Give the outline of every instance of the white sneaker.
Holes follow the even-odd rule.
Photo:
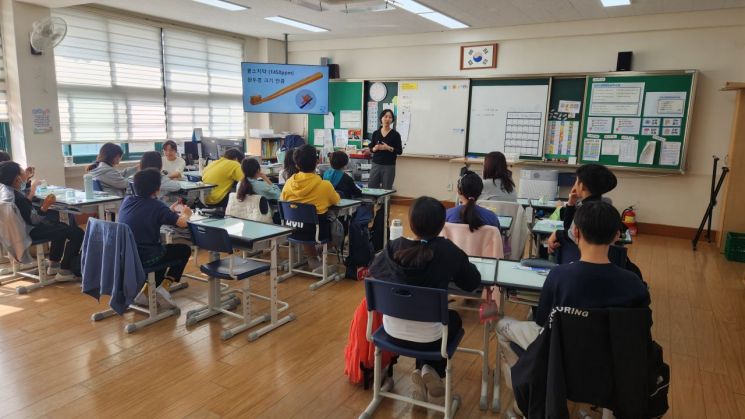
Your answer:
[[[327,277],[336,273],[336,266],[334,265],[328,265],[327,268]],[[312,270],[312,272],[318,274],[322,274],[323,272],[323,265],[321,265]]]
[[[76,277],[73,273],[72,271],[64,269],[57,269],[56,275],[55,275],[54,279],[60,281],[70,280],[74,280]]]
[[[49,276],[53,276],[57,274],[61,269],[59,263],[54,264],[53,266],[50,262],[47,266],[46,270],[46,274]]]
[[[149,302],[147,294],[141,291],[135,298],[133,301],[133,303],[139,306],[147,307],[149,306]]]
[[[175,301],[171,295],[166,289],[160,286],[156,290],[156,300],[159,306],[166,309],[176,308],[177,306]]]
[[[309,256],[307,260],[307,264],[309,269],[314,272],[318,267],[322,266],[322,264],[321,259],[320,259],[316,256]]]

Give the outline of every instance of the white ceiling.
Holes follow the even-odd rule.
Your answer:
[[[230,0],[236,3],[248,6],[249,10],[232,12],[186,0],[22,0],[27,2],[50,7],[64,7],[79,4],[96,4],[185,23],[214,28],[230,32],[264,38],[282,39],[284,33],[288,33],[291,40],[331,39],[381,35],[423,33],[448,30],[439,25],[400,9],[377,12],[363,10],[385,7],[385,0],[272,0]],[[474,28],[485,28],[603,18],[745,7],[745,0],[632,0],[632,6],[603,8],[599,0],[418,0],[424,4],[463,22]],[[279,15],[326,28],[329,32],[316,34],[268,21],[264,17]],[[316,7],[321,4],[323,12],[304,7],[302,3]]]

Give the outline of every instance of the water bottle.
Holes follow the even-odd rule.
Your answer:
[[[94,195],[93,179],[93,175],[92,175],[88,173],[83,176],[84,186],[85,195],[86,199],[93,199]]]
[[[402,236],[403,234],[403,228],[402,223],[400,219],[394,219],[391,221],[391,225],[389,231],[389,240],[392,241]]]

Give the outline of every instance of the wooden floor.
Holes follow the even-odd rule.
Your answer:
[[[298,319],[250,344],[243,333],[224,343],[219,338],[221,327],[233,320],[217,318],[186,329],[184,313],[128,336],[122,327],[134,314],[93,323],[89,320],[92,312],[106,308],[89,297],[80,294],[79,285],[63,284],[18,297],[12,284],[0,288],[0,417],[101,418],[105,417],[232,418],[355,418],[370,400],[371,392],[348,383],[344,374],[344,350],[351,316],[363,295],[362,283],[346,280],[309,292],[310,279],[298,276],[280,284],[280,296],[289,302]],[[654,316],[654,337],[663,347],[672,371],[669,418],[745,418],[745,264],[727,262],[712,246],[705,244],[694,254],[687,240],[641,235],[630,248],[630,257],[640,266],[651,288]],[[464,402],[457,418],[499,417],[478,409],[480,365],[476,357],[458,352],[455,358],[455,389]],[[207,290],[203,284],[192,281],[188,289],[174,293],[183,313],[196,306]],[[376,417],[426,417],[401,403],[384,401]],[[481,331],[474,314],[464,313],[465,346],[478,346]],[[396,367],[396,390],[409,394],[412,360],[402,360]],[[404,208],[394,206],[394,217],[405,219]],[[265,277],[255,281],[257,289],[267,289]],[[509,306],[508,313],[520,315],[525,309]]]

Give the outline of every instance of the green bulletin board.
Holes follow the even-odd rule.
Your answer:
[[[587,103],[583,118],[581,150],[581,163],[599,163],[603,165],[674,171],[682,171],[685,166],[685,156],[692,108],[691,103],[695,93],[696,71],[682,71],[672,73],[636,74],[623,75],[613,74],[588,76],[585,96]]]
[[[546,140],[544,157],[546,161],[569,163],[576,163],[582,114],[584,110],[584,98],[586,77],[579,77],[567,78],[553,77],[551,85]]]
[[[329,86],[329,111],[334,114],[334,128],[340,128],[341,116],[341,111],[357,111],[362,112],[363,98],[363,82],[330,81]],[[314,144],[314,129],[320,129],[324,128],[324,115],[308,115],[308,144]],[[364,113],[362,117],[364,120]]]
[[[364,125],[363,138],[370,140],[373,132],[378,129],[380,125],[379,116],[384,108],[384,104],[394,104],[394,114],[396,114],[396,105],[398,93],[398,81],[392,81],[382,82],[386,89],[386,95],[384,99],[376,102],[370,97],[370,87],[375,81],[366,81],[365,84],[364,119]],[[369,104],[375,102],[375,123],[370,125],[372,118],[367,115],[372,110],[368,108]]]

